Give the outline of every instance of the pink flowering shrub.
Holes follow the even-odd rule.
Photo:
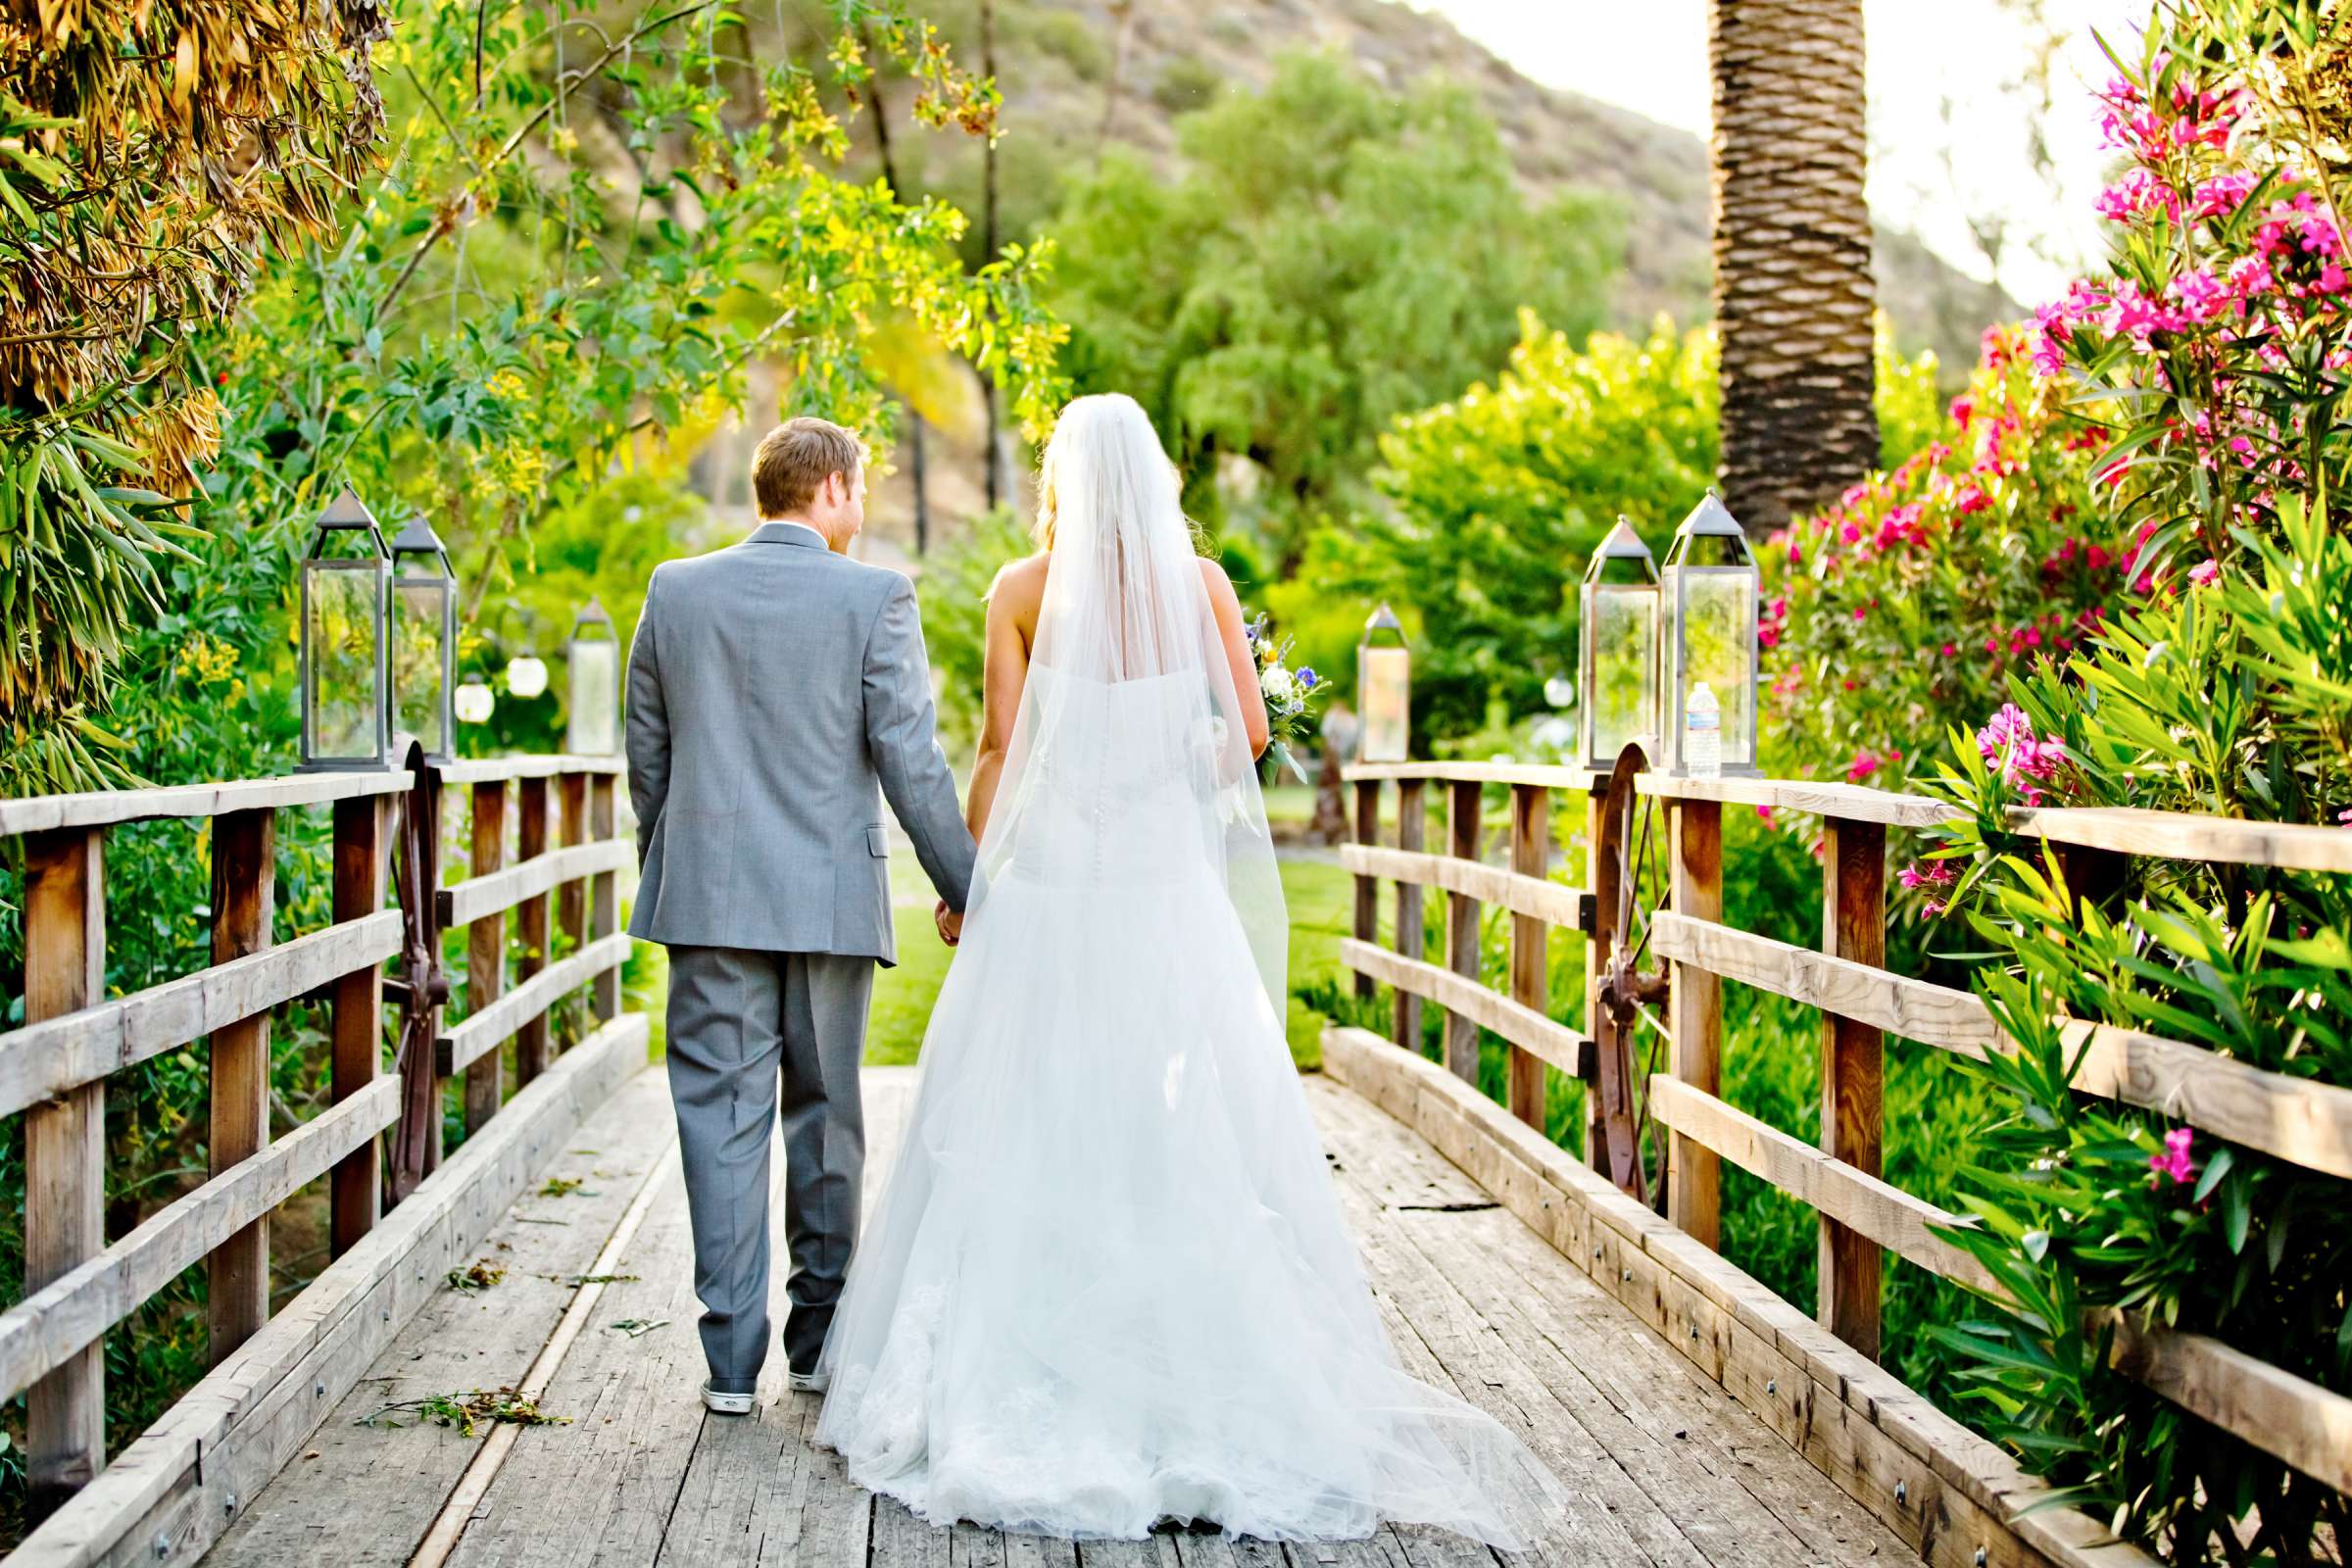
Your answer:
[[[2272,529],[2279,494],[2343,484],[2352,448],[2344,402],[2352,360],[2352,284],[2341,199],[2327,175],[2341,179],[2344,102],[2341,13],[2327,23],[2290,16],[2286,5],[2265,0],[2242,13],[2284,35],[2311,34],[2263,53],[2200,46],[2224,26],[2204,5],[2194,27],[2150,28],[2151,53],[2102,90],[2104,138],[2126,167],[2097,204],[2117,231],[2108,274],[2082,280],[2039,311],[2028,347],[2037,370],[2112,433],[2095,479],[2110,512],[2132,518],[2133,580],[2146,587],[2175,554],[2228,559],[2235,528]]]
[[[1795,520],[1764,547],[1765,600],[1760,630],[1769,689],[1765,734],[1784,754],[1773,771],[1825,772],[1885,788],[1904,788],[1909,755],[1958,717],[1990,710],[2009,672],[2063,659],[2127,588],[2116,528],[2092,507],[2089,481],[2107,438],[2099,427],[2068,412],[2058,390],[2031,368],[2028,328],[1998,327],[1986,332],[1980,364],[1932,439],[1902,463],[1852,487],[1831,511]]]
[[[2099,205],[2117,230],[2110,268],[2042,311],[2025,345],[2040,386],[2081,423],[2094,526],[2069,562],[2108,573],[2063,647],[2024,642],[1992,684],[1936,714],[1950,748],[1924,786],[1964,814],[1900,880],[1982,958],[1975,985],[2014,1049],[1968,1065],[2007,1109],[1980,1134],[1962,1204],[1981,1223],[1952,1234],[2000,1287],[1971,1319],[1934,1330],[1978,1394],[1981,1426],[2122,1537],[2178,1564],[2344,1563],[2352,1497],[2186,1410],[2114,1364],[2112,1313],[2211,1337],[2334,1395],[2352,1395],[2351,1189],[2339,1178],[2073,1088],[2081,1020],[2161,1035],[2279,1076],[2352,1089],[2352,875],[2054,852],[2012,814],[2034,805],[2146,808],[2352,831],[2352,533],[2343,526],[2352,360],[2342,220],[2352,187],[2343,149],[2352,138],[2352,8],[2282,0],[2159,0],[2140,61],[2105,91],[2107,133],[2126,166]]]

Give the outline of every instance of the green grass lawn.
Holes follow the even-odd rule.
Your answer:
[[[952,954],[937,939],[921,874],[909,854],[892,857],[894,891],[901,898],[925,897],[925,903],[895,910],[900,958],[898,966],[877,973],[865,1058],[869,1064],[904,1064],[915,1061],[934,999],[944,980]],[[1352,914],[1352,878],[1333,863],[1288,859],[1280,865],[1291,926],[1290,980],[1293,989],[1309,979],[1339,974],[1338,941],[1349,931]],[[1318,1068],[1321,1016],[1305,1008],[1295,996],[1289,999],[1288,1036],[1294,1059],[1303,1068]]]

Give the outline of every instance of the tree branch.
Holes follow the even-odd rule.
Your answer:
[[[647,22],[608,47],[592,65],[558,79],[554,95],[513,131],[486,165],[477,166],[483,177],[506,162],[531,132],[561,106],[578,85],[601,74],[602,71],[643,38],[678,21],[711,8],[719,0],[700,0]],[[382,320],[431,250],[445,237],[454,224],[444,216],[425,235],[374,310],[373,319]]]

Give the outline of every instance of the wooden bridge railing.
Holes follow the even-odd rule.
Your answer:
[[[584,984],[597,1021],[613,1030],[628,938],[615,933],[615,878],[632,852],[614,833],[614,760],[562,757],[467,761],[433,769],[415,757],[406,768],[0,802],[0,837],[23,841],[25,1026],[0,1035],[0,1113],[24,1116],[25,1298],[0,1314],[0,1398],[26,1393],[28,1510],[36,1523],[74,1501],[93,1504],[107,1458],[101,1354],[105,1335],[194,1263],[207,1263],[210,1357],[218,1369],[270,1325],[270,1214],[322,1174],[330,1179],[330,1253],[339,1260],[367,1243],[385,1212],[385,1134],[414,1139],[428,1171],[440,1161],[441,1080],[464,1072],[468,1134],[490,1122],[504,1099],[499,1047],[512,1035],[525,1084],[549,1068],[548,1011]],[[207,819],[211,849],[212,964],[123,997],[106,996],[105,837],[121,823],[172,816]],[[110,1243],[106,1236],[105,1098],[108,1076],[209,1038],[209,1178]],[[273,946],[275,813],[319,805],[333,808],[332,924]],[[274,1141],[269,1127],[271,1012],[283,1003],[323,997],[328,1010],[330,1107]],[[421,812],[424,841],[438,848],[443,788],[470,788],[473,854],[466,880],[428,891],[422,909],[386,906],[399,816]],[[74,1524],[59,1560],[75,1560],[187,1480],[172,1459]],[[442,985],[426,974],[385,975],[405,947],[439,957],[443,930],[467,928],[466,1018],[440,1029]],[[386,990],[429,1018],[434,1059],[393,1064],[419,1084],[384,1075]],[[192,1555],[219,1531],[209,1527],[157,1537],[153,1558]],[[505,990],[508,911],[518,911],[522,983]],[[519,862],[503,866],[508,790],[519,797]],[[553,891],[573,951],[551,962],[547,900]],[[318,1313],[323,1275],[282,1307],[280,1316]],[[560,847],[549,848],[551,780],[561,803]],[[225,1394],[225,1407],[248,1415],[261,1389]],[[198,1463],[216,1430],[173,1450]],[[643,1019],[626,1032],[643,1056]],[[172,1427],[177,1405],[149,1434]]]
[[[1949,822],[1943,802],[1846,785],[1760,779],[1689,780],[1643,774],[1636,789],[1666,807],[1666,901],[1648,930],[1651,953],[1668,963],[1668,1070],[1647,1079],[1649,1116],[1665,1131],[1665,1214],[1681,1233],[1712,1250],[1718,1245],[1720,1161],[1728,1160],[1816,1209],[1820,1228],[1817,1322],[1874,1363],[1881,1352],[1881,1266],[1885,1251],[1980,1291],[1991,1283],[1972,1257],[1935,1233],[1961,1218],[1883,1181],[1883,1038],[1887,1032],[1974,1057],[2011,1048],[1975,995],[1885,969],[1886,831]],[[1378,981],[1395,989],[1394,1040],[1418,1054],[1422,1001],[1446,1008],[1446,1064],[1475,1083],[1477,1029],[1491,1029],[1511,1047],[1508,1109],[1541,1130],[1543,1064],[1578,1075],[1596,1088],[1608,1067],[1592,1050],[1610,921],[1594,911],[1615,906],[1614,866],[1592,866],[1590,891],[1545,878],[1547,795],[1583,797],[1592,847],[1608,780],[1577,769],[1518,763],[1407,763],[1353,766],[1356,837],[1342,860],[1356,875],[1355,937],[1342,946],[1364,997]],[[2100,1022],[2066,1025],[2082,1055],[2078,1091],[2130,1103],[2328,1175],[2352,1178],[2352,1090],[2261,1070],[2192,1045]],[[2118,1365],[2178,1404],[2339,1490],[2352,1491],[2352,1401],[2210,1338],[2119,1318]],[[2058,847],[2077,885],[2114,887],[2125,856],[2352,873],[2352,832],[2115,808],[2020,809],[2015,829]],[[1818,1009],[1822,1019],[1822,1102],[1818,1143],[1809,1143],[1739,1110],[1720,1097],[1724,980],[1775,993]],[[1730,803],[1819,816],[1823,829],[1822,939],[1815,949],[1724,925],[1721,809]],[[1546,925],[1573,927],[1587,935],[1587,1026],[1582,1033],[1547,1017],[1542,946]],[[1476,931],[1480,902],[1512,911],[1508,998],[1481,985]],[[1491,784],[1511,795],[1510,870],[1480,863],[1480,795]],[[1446,891],[1450,936],[1444,967],[1420,958],[1422,888]],[[1419,852],[1425,787],[1448,789],[1449,855]],[[1376,946],[1377,879],[1396,881],[1398,955]],[[1399,813],[1396,848],[1379,845],[1382,786],[1396,782]],[[1604,1130],[1588,1115],[1586,1161],[1602,1170]]]

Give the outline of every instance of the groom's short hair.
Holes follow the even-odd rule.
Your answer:
[[[829,475],[837,473],[853,482],[867,456],[863,442],[849,429],[822,418],[799,416],[777,426],[762,439],[755,455],[752,474],[758,515],[770,519],[806,510]]]

